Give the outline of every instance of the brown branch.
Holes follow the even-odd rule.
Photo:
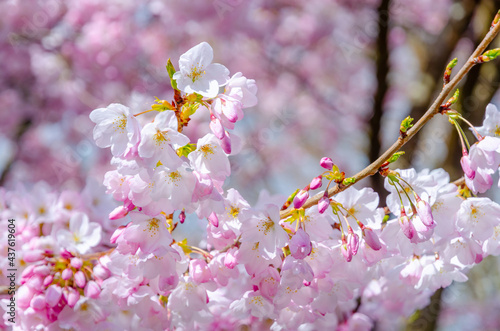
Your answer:
[[[426,112],[411,129],[407,132],[407,136],[403,138],[401,137],[375,161],[354,176],[355,183],[369,176],[375,175],[383,163],[402,147],[435,115],[439,112],[441,106],[445,101],[448,96],[474,65],[474,58],[480,56],[495,37],[500,30],[500,24],[496,24],[486,35],[480,44],[452,80],[448,84],[444,86],[441,92]],[[319,193],[308,199],[302,208],[308,208],[316,204],[322,197],[324,193]],[[330,197],[344,190],[352,185],[342,185],[342,184],[328,190],[328,196]],[[281,219],[289,217],[291,213],[292,207],[280,213]]]

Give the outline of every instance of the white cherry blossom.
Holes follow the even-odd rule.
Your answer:
[[[186,93],[197,93],[208,98],[213,98],[218,94],[219,86],[225,85],[229,79],[229,70],[223,65],[216,63],[212,63],[213,57],[213,49],[208,43],[202,42],[189,50],[180,57],[179,62],[179,70],[172,76],[176,81],[178,89]]]

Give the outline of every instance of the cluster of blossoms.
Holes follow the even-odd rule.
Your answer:
[[[50,216],[39,216],[41,207],[35,206],[27,214],[19,240],[33,250],[23,258],[24,267],[19,294],[20,305],[18,329],[62,329],[75,328],[166,330],[221,330],[249,326],[255,329],[290,330],[338,329],[343,330],[371,330],[375,324],[381,329],[390,330],[401,320],[428,303],[435,290],[466,279],[465,272],[488,255],[500,254],[500,206],[486,197],[469,197],[467,188],[453,184],[445,170],[385,170],[388,208],[379,208],[379,195],[371,189],[350,187],[330,198],[327,193],[330,183],[349,185],[353,182],[327,157],[319,163],[326,170],[303,189],[292,195],[281,209],[282,199],[263,194],[253,207],[233,188],[225,189],[224,182],[231,173],[229,155],[238,152],[238,137],[228,133],[243,116],[243,109],[257,104],[255,82],[237,73],[230,78],[228,70],[220,64],[212,64],[212,48],[202,42],[180,57],[178,72],[170,62],[167,67],[175,93],[173,102],[158,100],[151,109],[135,115],[126,106],[114,104],[93,111],[89,116],[95,124],[94,139],[99,147],[110,148],[115,169],[106,173],[104,181],[108,193],[120,203],[105,222],[102,213],[88,216],[78,208],[79,196],[55,198],[44,193],[45,211],[54,210]],[[497,110],[490,106],[483,127],[476,129],[488,136],[471,147],[468,177],[473,172],[490,173],[500,165],[499,139],[491,129],[499,117]],[[194,142],[182,131],[196,112],[210,114],[210,131]],[[195,219],[206,220],[205,240],[199,242],[189,236],[184,240],[175,240],[176,232]],[[2,205],[2,220],[22,215],[15,198],[7,198]],[[305,208],[310,191],[322,187],[324,178],[330,181],[317,205]],[[119,222],[120,226],[111,234],[109,222]],[[102,254],[91,254],[96,250],[109,249]],[[57,239],[61,247],[51,247]],[[484,141],[489,141],[486,147],[478,146]]]
[[[20,286],[17,290],[16,297],[17,314],[23,317],[16,319],[16,328],[20,330],[33,329],[40,325],[52,325],[56,320],[60,328],[70,328],[76,315],[82,322],[89,319],[88,326],[92,326],[92,321],[87,316],[91,311],[92,301],[100,295],[102,281],[111,275],[105,265],[108,256],[94,253],[110,250],[109,239],[118,224],[106,219],[110,208],[115,204],[102,186],[95,181],[89,181],[81,193],[67,190],[57,194],[44,182],[38,183],[29,191],[20,186],[14,191],[6,191],[0,188],[0,223],[5,227],[9,219],[15,220],[16,230],[15,246],[16,250],[16,266],[20,276],[17,280]],[[7,255],[7,231],[2,234],[2,251]],[[7,275],[10,268],[5,257],[1,266],[2,274]],[[4,310],[10,299],[2,300],[1,306]],[[5,328],[6,324],[1,320],[0,328]],[[8,285],[4,276],[1,285]]]

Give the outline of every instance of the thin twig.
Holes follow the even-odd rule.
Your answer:
[[[500,24],[496,24],[486,35],[480,44],[452,80],[448,84],[443,87],[442,91],[425,113],[411,129],[407,132],[407,136],[403,138],[401,137],[375,161],[359,172],[354,177],[356,183],[365,178],[376,174],[381,165],[403,146],[435,115],[439,112],[441,106],[445,101],[447,97],[470,70],[474,65],[474,59],[482,54],[496,36],[500,30]],[[306,201],[302,208],[308,208],[318,203],[324,193],[320,192]],[[328,190],[328,196],[330,197],[344,190],[352,185],[342,185],[342,184]],[[291,207],[286,210],[280,212],[280,218],[283,219],[291,216]]]

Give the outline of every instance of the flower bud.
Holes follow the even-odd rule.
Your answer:
[[[465,175],[470,179],[473,180],[475,177],[475,169],[474,171],[471,167],[471,161],[468,155],[466,154],[464,154],[460,160],[460,163]]]
[[[41,294],[37,295],[35,295],[32,299],[30,303],[30,307],[34,309],[35,311],[39,311],[45,309],[46,305],[45,295]]]
[[[36,266],[36,265],[31,264],[26,267],[21,274],[21,278],[29,278],[34,274],[34,270]]]
[[[351,227],[349,227],[347,239],[347,243],[348,247],[352,252],[352,255],[356,255],[359,247],[359,236],[355,233],[353,231]]]
[[[80,269],[82,267],[83,263],[82,259],[76,257],[72,259],[71,258],[70,265],[76,269]]]
[[[320,188],[322,185],[322,177],[321,175],[314,178],[313,179],[309,185],[311,190],[314,190]]]
[[[63,295],[69,307],[72,308],[75,306],[78,301],[80,297],[80,295],[79,291],[76,290],[71,287],[69,287],[64,290],[63,291]]]
[[[128,214],[128,210],[123,206],[119,206],[114,209],[114,210],[110,212],[109,216],[108,216],[110,220],[116,220],[124,217]]]
[[[231,154],[231,140],[229,135],[226,130],[225,132],[224,130],[224,137],[220,140],[221,144],[221,147],[226,154]]]
[[[236,253],[237,255],[238,251],[236,248],[230,248],[232,249],[228,250],[224,258],[224,264],[227,268],[232,269],[237,265],[237,258]]]
[[[330,204],[330,200],[328,196],[326,195],[324,195],[318,202],[318,210],[320,214],[323,214],[326,210]]]
[[[35,290],[28,286],[21,286],[17,291],[17,302],[19,307],[24,309],[29,307],[32,299],[35,293],[36,293]]]
[[[43,281],[43,286],[45,287],[49,286],[52,282],[54,278],[54,276],[53,275],[49,275],[45,277]]]
[[[296,209],[298,209],[302,207],[307,200],[309,196],[309,192],[308,191],[303,189],[304,190],[300,190],[295,196],[293,202],[295,210]]]
[[[54,284],[54,285],[49,286],[45,293],[46,295],[46,301],[48,306],[51,307],[55,307],[59,302],[61,298],[62,294],[62,288],[59,286]]]
[[[219,221],[217,215],[213,212],[209,215],[208,219],[210,222],[214,227],[218,227],[219,225]]]
[[[109,270],[105,267],[100,264],[97,264],[93,269],[94,276],[98,278],[99,279],[104,280],[110,277],[111,274]]]
[[[185,212],[186,211],[182,210],[179,215],[179,220],[182,225],[184,223],[186,218]]]
[[[213,117],[209,125],[211,130],[218,139],[223,139],[224,135],[224,129],[222,125],[220,120],[213,115],[210,116]]]
[[[432,213],[431,207],[428,202],[425,201],[421,199],[417,195],[417,200],[416,207],[418,215],[420,218],[422,222],[426,227],[431,228],[435,225]]]
[[[30,263],[39,261],[45,258],[45,253],[44,251],[39,249],[34,249],[36,250],[28,250],[24,252],[23,259],[26,262]]]
[[[371,228],[367,227],[363,227],[362,232],[365,243],[374,250],[379,250],[383,247],[382,246],[378,237],[376,233]]]
[[[86,278],[84,273],[80,270],[74,274],[74,281],[77,286],[81,288],[84,288],[86,284]]]
[[[349,262],[351,261],[353,256],[352,252],[348,246],[347,243],[343,243],[341,246],[341,251],[346,261]]]
[[[73,277],[73,273],[72,269],[68,268],[66,268],[66,269],[62,271],[61,278],[64,280],[68,280],[72,278]]]
[[[85,297],[94,298],[98,298],[101,292],[101,289],[99,285],[94,281],[89,281],[86,285],[84,291],[84,293]]]
[[[69,259],[74,257],[74,255],[70,252],[65,249],[63,249],[60,254],[62,258]]]
[[[332,170],[334,164],[331,158],[327,157],[323,157],[320,161],[320,166],[328,170]]]
[[[109,214],[109,218],[110,220],[114,220],[119,219],[124,217],[132,210],[136,207],[132,202],[132,201],[127,198],[124,202],[124,205],[116,208]]]
[[[50,274],[50,268],[46,265],[38,265],[40,266],[36,266],[33,270],[33,273],[40,276],[45,277]]]
[[[400,214],[399,221],[401,228],[403,232],[408,239],[412,239],[415,235],[416,231],[413,225],[403,209],[402,209]]]
[[[129,226],[134,225],[132,224],[134,223],[130,222],[125,226],[119,226],[114,232],[111,236],[110,241],[110,243],[115,244],[117,240],[122,234]]]

